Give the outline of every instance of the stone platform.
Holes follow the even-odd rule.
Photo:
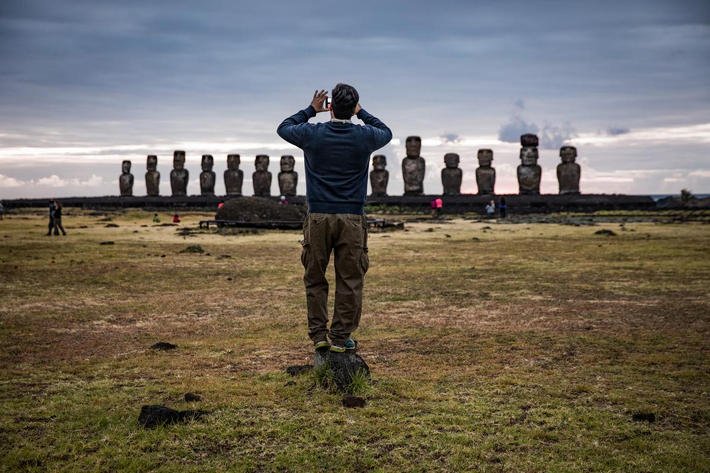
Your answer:
[[[508,195],[484,196],[465,194],[457,196],[443,196],[443,213],[483,212],[485,206],[492,198],[498,203],[501,197],[505,197],[509,213],[544,213],[565,211],[576,212],[588,212],[602,210],[656,210],[656,203],[650,196],[636,195],[601,194],[561,195],[554,194],[534,195]],[[147,196],[133,197],[106,196],[100,197],[68,197],[59,199],[64,207],[78,207],[86,209],[104,209],[139,208],[162,211],[175,209],[216,210],[219,202],[241,197],[229,196],[206,196],[194,195],[177,197],[164,196],[152,197]],[[429,211],[431,202],[438,195],[425,195],[421,196],[402,196],[368,197],[366,205],[390,207],[394,206],[413,211]],[[47,206],[49,198],[27,199],[2,200],[7,209],[36,207],[43,208]],[[305,196],[288,197],[289,205],[305,205]],[[278,201],[278,197],[271,197],[274,201]]]

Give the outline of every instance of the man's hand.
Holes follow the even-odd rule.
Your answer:
[[[327,108],[325,108],[325,100],[327,99],[328,95],[327,91],[323,90],[315,90],[311,105],[315,109],[316,113],[320,112],[324,112],[330,110]]]

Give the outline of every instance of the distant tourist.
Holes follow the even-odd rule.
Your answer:
[[[496,211],[495,205],[495,201],[491,200],[485,208],[486,213],[489,218],[493,218],[495,215],[495,209]]]
[[[153,223],[160,223],[160,219],[158,213],[154,213],[154,214],[152,219]]]
[[[279,204],[282,205],[288,205],[289,203],[286,197],[287,196],[281,195],[280,197]]]
[[[61,230],[62,235],[66,236],[66,232],[62,224],[62,206],[59,201],[55,200],[54,203],[54,219],[53,217],[54,225],[54,235],[59,235],[59,231]]]
[[[367,221],[364,213],[367,185],[369,158],[372,152],[386,145],[392,138],[392,132],[384,123],[361,108],[358,93],[353,86],[337,83],[332,92],[332,105],[325,90],[316,91],[309,106],[284,120],[278,127],[277,132],[281,138],[303,150],[306,170],[308,213],[304,226],[302,257],[308,316],[308,333],[316,349],[329,347],[332,352],[343,352],[347,349],[355,350],[358,344],[350,336],[358,327],[362,310],[362,293],[365,275],[369,266],[367,243]],[[336,280],[334,311],[329,331],[328,326],[328,282],[325,276],[330,256],[334,251]],[[318,113],[330,111],[331,121],[310,125],[307,121]],[[357,125],[350,122],[354,114],[366,125]]]
[[[498,206],[499,210],[499,214],[501,218],[506,218],[507,212],[507,206],[505,197],[501,197],[499,201],[499,205]]]
[[[55,201],[53,200],[49,200],[48,210],[49,212],[49,216],[48,229],[47,236],[51,236],[54,229],[55,206]]]
[[[179,224],[181,220],[180,219],[179,215],[176,212],[173,216],[172,221],[175,224]]]
[[[431,201],[431,208],[432,218],[437,218],[440,216],[441,210],[443,207],[443,201],[439,196]]]
[[[218,204],[218,209],[221,209],[225,205],[224,201],[220,201]]]

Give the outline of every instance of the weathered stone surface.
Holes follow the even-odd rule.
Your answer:
[[[223,206],[217,210],[215,218],[218,220],[225,220],[243,222],[286,221],[295,221],[302,222],[306,213],[304,207],[297,205],[282,205],[269,199],[254,197],[241,197],[227,200]]]
[[[269,197],[271,193],[272,174],[268,171],[269,159],[269,155],[257,155],[255,159],[255,167],[256,169],[252,176],[254,196],[263,197]]]
[[[159,196],[160,173],[157,170],[157,155],[147,155],[147,171],[145,175],[146,187],[146,192],[148,196]]]
[[[349,392],[351,388],[353,377],[358,373],[362,373],[370,380],[370,372],[369,367],[363,359],[353,351],[347,351],[343,353],[332,352],[328,350],[316,350],[314,357],[314,369],[325,369],[322,367],[327,367],[332,373],[332,379],[337,389],[343,392]]]
[[[133,192],[134,176],[130,173],[131,167],[131,160],[124,160],[122,163],[122,173],[119,178],[119,188],[121,196],[132,196]]]
[[[296,196],[297,194],[298,173],[294,171],[295,163],[295,158],[291,155],[285,155],[281,157],[280,164],[281,170],[278,175],[278,180],[280,195],[289,196]]]
[[[376,155],[372,157],[372,171],[370,172],[371,196],[380,197],[387,196],[387,188],[389,177],[389,173],[386,169],[386,157],[383,155]]]
[[[184,167],[185,163],[185,151],[175,150],[173,157],[173,168],[170,174],[171,190],[173,196],[183,196],[187,195],[187,187],[189,179],[189,171]]]
[[[239,169],[240,161],[240,154],[229,154],[227,157],[227,169],[224,173],[224,178],[226,194],[232,196],[237,196],[242,195],[243,171]]]
[[[149,428],[153,428],[162,425],[167,425],[175,423],[187,422],[188,420],[198,419],[208,413],[204,411],[188,410],[180,411],[160,405],[143,405],[138,418],[138,423],[144,427]]]
[[[476,170],[476,181],[479,195],[487,195],[494,194],[496,175],[495,169],[491,166],[493,158],[493,151],[490,149],[479,149],[477,153],[477,158],[479,162],[479,166]]]
[[[421,195],[424,193],[423,184],[425,173],[425,160],[420,156],[421,148],[421,138],[417,136],[408,136],[405,143],[407,156],[402,160],[402,172],[404,183],[404,195]]]
[[[447,153],[444,157],[445,167],[441,171],[441,178],[444,195],[461,195],[462,171],[459,167],[460,159],[459,155],[455,153]]]
[[[519,186],[519,193],[522,195],[539,195],[542,169],[537,163],[539,156],[538,150],[536,146],[538,141],[537,136],[530,134],[521,135],[521,143],[525,143],[520,151],[520,157],[521,163],[517,168],[517,175]]]
[[[536,134],[523,134],[520,138],[521,146],[524,147],[538,147],[539,145],[539,140]]]
[[[201,167],[202,171],[200,175],[200,187],[201,195],[206,196],[214,195],[215,193],[216,174],[213,170],[214,163],[214,159],[212,155],[202,155]]]
[[[177,345],[167,342],[158,342],[149,347],[152,349],[164,351],[168,350],[172,350],[177,348]]]
[[[581,166],[575,162],[577,155],[577,149],[572,146],[562,146],[560,150],[561,163],[557,167],[557,175],[559,186],[559,194],[579,194],[580,190]]]

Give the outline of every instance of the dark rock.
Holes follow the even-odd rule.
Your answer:
[[[207,412],[190,410],[179,411],[160,405],[143,405],[138,420],[139,424],[147,428],[153,428],[162,425],[166,425],[175,423],[186,422],[193,419],[199,419]]]
[[[638,411],[633,413],[632,414],[632,420],[638,422],[647,422],[651,423],[656,421],[656,417],[655,413],[651,412],[643,411]]]
[[[98,244],[102,245],[113,245],[116,243],[113,241],[103,241]]]
[[[227,279],[228,281],[232,281],[234,279],[232,277],[228,277]]]
[[[342,405],[347,408],[360,408],[365,407],[366,401],[364,398],[350,395],[345,395],[342,400]]]
[[[594,232],[595,235],[612,236],[617,236],[617,234],[613,231],[609,229],[601,229]]]
[[[353,351],[348,351],[341,353],[334,352],[327,350],[316,350],[314,357],[314,369],[319,371],[324,370],[328,371],[328,376],[323,376],[322,383],[326,388],[332,382],[339,391],[346,392],[351,392],[354,377],[361,374],[365,376],[367,380],[371,379],[369,367],[363,359]]]
[[[533,134],[524,134],[520,136],[520,138],[521,146],[526,147],[535,147],[539,146],[539,140],[537,136]]]
[[[120,226],[117,224],[113,223],[109,223],[104,226],[107,228],[117,228]]]
[[[204,253],[204,249],[199,245],[189,245],[184,249],[179,252],[181,253]]]
[[[165,351],[166,350],[172,350],[177,348],[177,345],[167,342],[158,342],[149,347],[152,349]]]
[[[285,205],[281,205],[273,200],[257,197],[239,197],[241,198],[230,199],[216,212],[216,220],[226,220],[242,222],[283,221],[297,221],[302,222],[305,217],[306,212],[302,206],[293,204]]]
[[[232,256],[227,254],[223,254],[216,257],[219,259],[227,259],[232,258]]]
[[[201,401],[202,397],[200,395],[193,393],[189,392],[184,394],[184,400],[187,402],[194,402]]]
[[[305,364],[307,365],[296,365],[288,366],[285,371],[290,375],[292,376],[296,376],[310,371],[313,369],[313,365],[309,364]]]

